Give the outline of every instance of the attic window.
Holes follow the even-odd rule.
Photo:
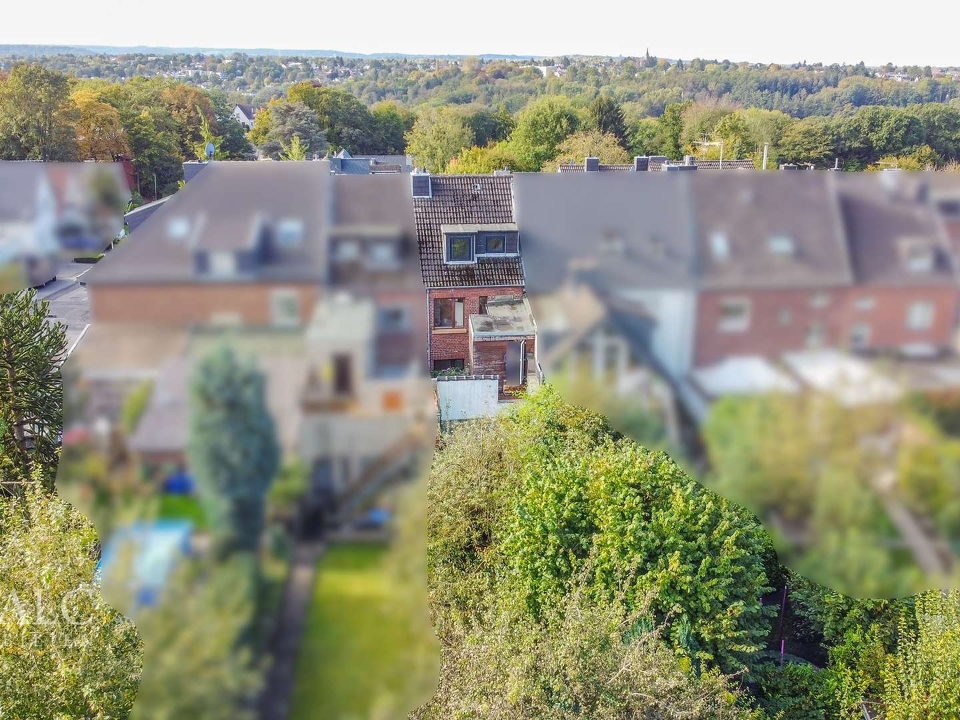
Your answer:
[[[446,242],[447,248],[447,263],[470,263],[474,262],[474,249],[473,236],[469,235],[452,235],[447,237]]]
[[[725,233],[721,232],[714,232],[711,237],[711,248],[713,256],[716,261],[724,261],[729,258],[730,251],[728,239]]]
[[[277,239],[279,244],[285,247],[295,247],[300,245],[303,235],[303,223],[301,219],[292,218],[286,219],[280,222],[277,229]]]
[[[769,243],[769,247],[771,252],[777,255],[787,256],[791,256],[794,254],[795,246],[792,238],[784,235],[777,235],[770,238]]]
[[[174,217],[169,220],[167,229],[169,237],[173,239],[182,239],[186,238],[189,232],[189,220],[184,217]]]
[[[916,242],[912,243],[906,243],[904,252],[907,269],[912,273],[927,273],[933,271],[934,259],[934,254],[933,249],[929,244],[923,243]]]
[[[371,265],[381,268],[392,268],[397,266],[398,262],[397,248],[395,244],[387,242],[379,242],[369,245],[369,260]]]
[[[413,197],[422,197],[427,198],[432,197],[432,187],[431,176],[428,174],[414,173],[412,176],[412,191]]]

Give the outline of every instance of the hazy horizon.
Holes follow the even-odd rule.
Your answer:
[[[170,0],[160,7],[129,6],[119,13],[117,3],[94,0],[83,4],[66,4],[36,23],[36,11],[23,3],[7,9],[0,45],[37,45],[228,49],[282,51],[317,49],[368,55],[458,56],[513,55],[521,57],[600,56],[642,56],[646,50],[659,57],[688,60],[694,57],[752,63],[858,63],[952,67],[960,65],[960,55],[924,35],[904,32],[904,13],[871,13],[825,0],[811,0],[800,7],[781,7],[779,19],[768,3],[752,0],[718,14],[703,2],[667,7],[622,7],[613,3],[591,3],[589,16],[577,21],[572,12],[538,4],[529,6],[503,0],[488,0],[482,8],[423,0],[416,5],[372,0],[361,11],[350,5],[324,8],[324,25],[294,8],[249,19],[235,3],[213,0],[204,5],[205,22],[194,1]],[[909,7],[913,19],[934,18],[943,13],[938,3],[920,0]]]

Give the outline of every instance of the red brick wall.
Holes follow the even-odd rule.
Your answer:
[[[847,314],[847,335],[855,324],[864,323],[870,327],[870,338],[869,347],[883,350],[894,349],[909,344],[929,344],[945,348],[951,345],[957,322],[957,310],[960,289],[948,286],[921,288],[884,288],[858,287],[851,290]],[[930,302],[934,307],[933,326],[927,330],[910,330],[906,324],[910,306],[917,301]],[[856,299],[865,297],[874,299],[874,308],[869,310],[859,310],[856,306]]]
[[[465,364],[470,364],[469,339],[468,330],[469,316],[479,312],[479,297],[484,296],[491,298],[497,296],[521,297],[523,293],[523,287],[513,288],[468,288],[448,290],[428,289],[428,325],[430,329],[430,356],[431,370],[433,361],[438,360],[463,359]],[[433,303],[434,298],[463,298],[465,303],[464,312],[464,327],[452,330],[434,328]]]
[[[89,296],[92,322],[138,323],[152,325],[184,326],[209,324],[215,313],[239,313],[247,325],[270,325],[272,318],[271,291],[280,288],[294,288],[299,290],[301,299],[301,316],[306,322],[318,296],[318,286],[314,284],[288,285],[248,284],[128,285],[89,286]]]
[[[751,354],[771,356],[788,351],[805,349],[808,329],[812,323],[823,323],[825,345],[836,344],[843,335],[844,330],[843,309],[845,305],[845,289],[834,289],[821,291],[830,296],[830,303],[822,309],[811,307],[811,300],[818,290],[704,291],[698,297],[694,354],[694,366],[711,364],[729,356]],[[723,301],[729,298],[748,298],[750,302],[750,325],[744,332],[723,332],[718,329]],[[790,313],[789,323],[782,322],[781,313],[786,310]]]
[[[932,344],[941,347],[949,347],[956,324],[959,290],[952,287],[914,288],[860,287],[851,289],[796,290],[706,291],[700,294],[698,301],[694,355],[694,366],[708,365],[734,355],[755,354],[772,357],[786,352],[807,349],[807,332],[813,323],[821,323],[824,329],[824,347],[848,347],[851,330],[856,323],[865,322],[871,326],[869,348],[892,349],[911,343]],[[750,298],[750,325],[744,332],[722,332],[718,328],[724,298]],[[906,324],[908,306],[919,299],[935,303],[934,326],[927,331],[909,331]],[[865,296],[874,298],[874,310],[856,310],[855,300]],[[812,306],[811,299],[821,292],[830,296],[830,303],[821,309]],[[785,309],[790,313],[789,322],[783,322],[781,315]]]

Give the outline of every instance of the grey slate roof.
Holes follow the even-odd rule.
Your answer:
[[[255,117],[256,109],[253,105],[247,104],[241,104],[237,103],[235,107],[239,108],[245,117],[252,121]]]
[[[694,281],[694,251],[687,197],[687,178],[685,174],[647,173],[570,174],[558,173],[518,173],[514,179],[524,267],[528,291],[533,294],[554,292],[572,273],[596,287],[638,288],[691,287]]]
[[[328,164],[323,162],[211,162],[189,185],[171,197],[122,244],[84,275],[86,284],[195,282],[203,280],[195,274],[193,253],[196,247],[241,250],[249,248],[253,235],[265,222],[299,218],[303,223],[303,240],[298,248],[273,248],[271,260],[250,280],[321,281],[326,273],[326,245],[324,238],[331,179]],[[177,237],[176,227],[186,230],[186,237]]]
[[[917,193],[923,174],[890,172],[830,174],[840,198],[856,278],[859,283],[874,285],[909,285],[952,284],[957,281],[946,230],[938,222],[935,208],[921,200]],[[904,258],[902,242],[914,240],[929,243],[934,253],[932,272],[916,273],[909,270]]]
[[[441,175],[431,177],[432,197],[414,197],[414,205],[423,282],[427,288],[464,287],[515,287],[524,285],[524,270],[520,258],[479,258],[476,264],[451,266],[444,263],[442,225],[499,224],[515,222],[512,189],[512,176],[471,175],[467,176]],[[520,247],[522,255],[525,249],[522,229]]]
[[[746,172],[733,174],[709,173],[692,173],[689,178],[695,220],[700,286],[705,289],[738,288],[826,287],[848,285],[853,279],[838,203],[828,184],[831,173]],[[793,244],[794,254],[774,252],[775,237]],[[725,258],[715,254],[715,243],[720,236],[724,237],[728,252]]]

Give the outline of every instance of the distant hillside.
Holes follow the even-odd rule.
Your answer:
[[[422,55],[399,53],[375,53],[371,54],[353,53],[336,50],[318,49],[308,50],[300,49],[250,48],[153,47],[147,46],[108,46],[86,45],[71,46],[49,45],[0,45],[0,55],[14,55],[28,57],[34,57],[60,55],[118,55],[129,54],[174,55],[181,54],[228,55],[239,53],[251,56],[304,57],[380,58],[389,59],[406,58],[410,59],[423,58],[458,59],[469,55]],[[536,59],[537,55],[517,55],[483,54],[478,56],[486,60],[513,60]]]

